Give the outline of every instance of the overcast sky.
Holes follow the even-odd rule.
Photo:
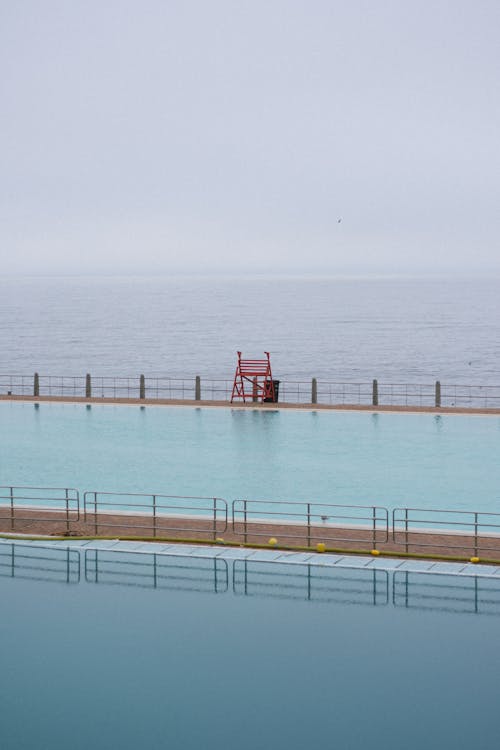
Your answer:
[[[0,272],[59,273],[253,272],[340,273],[500,272],[500,96],[500,2],[496,0],[265,0],[160,0],[0,0]]]

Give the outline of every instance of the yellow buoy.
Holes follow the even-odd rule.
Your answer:
[[[278,543],[276,538],[275,537],[271,537],[269,540],[269,545],[274,546]]]
[[[216,537],[216,542],[219,543],[224,543],[224,539],[219,537],[217,539]]]
[[[326,549],[326,545],[324,543],[320,542],[316,545],[317,552],[324,553]]]
[[[475,556],[474,556],[470,558],[470,562],[475,564],[480,562],[480,558]]]
[[[380,551],[376,549],[372,549],[371,552],[372,555],[376,556],[380,555]]]

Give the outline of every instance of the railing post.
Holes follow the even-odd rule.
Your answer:
[[[310,503],[307,503],[307,546],[310,547],[311,545],[311,530],[310,515],[311,517],[310,510]]]
[[[69,504],[69,495],[67,487],[65,490],[65,499],[66,521],[66,532],[69,537],[70,527]]]
[[[142,373],[140,376],[139,397],[141,399],[145,399],[145,377]]]
[[[313,404],[317,404],[317,380],[316,378],[312,378],[311,389],[311,403]]]
[[[87,398],[91,398],[92,393],[91,380],[91,376],[88,372],[86,375],[85,390],[85,397]]]
[[[477,557],[478,555],[478,514],[476,511],[474,514],[474,556]]]
[[[408,555],[409,549],[409,539],[408,514],[408,510],[409,509],[405,508],[405,550]]]
[[[38,397],[40,395],[39,392],[39,374],[36,371],[34,374],[33,396]]]
[[[247,538],[247,501],[245,498],[244,503],[244,543],[246,544],[248,539]]]
[[[195,400],[200,401],[201,399],[201,379],[199,375],[197,375],[195,381]]]
[[[378,386],[378,382],[377,379],[373,379],[372,388],[372,405],[374,406],[378,406],[379,404]]]
[[[153,536],[156,537],[156,495],[153,494],[152,498],[153,500]]]
[[[10,487],[10,510],[11,530],[14,530],[14,498],[13,487]]]
[[[252,388],[252,402],[257,402],[258,400],[257,378],[258,377],[253,377]]]
[[[439,380],[437,380],[435,384],[435,407],[437,408],[441,407],[441,385]]]

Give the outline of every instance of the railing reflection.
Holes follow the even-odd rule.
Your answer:
[[[457,614],[500,616],[500,575],[457,575],[436,572],[388,571],[372,567],[368,568],[331,567],[313,564],[237,559],[231,562],[218,557],[151,553],[147,552],[89,549],[85,553],[85,583],[188,592],[223,594],[279,600],[294,600],[340,605],[387,606],[390,602],[396,608]],[[0,546],[0,578],[13,578],[44,582],[75,584],[80,582],[80,551],[69,548],[2,542]],[[232,565],[232,589],[229,589],[229,565]],[[388,595],[392,584],[392,601]]]
[[[397,607],[404,607],[408,609],[428,610],[455,613],[463,613],[500,616],[500,578],[473,576],[456,576],[448,574],[395,571],[393,577],[393,604]]]
[[[3,543],[0,546],[0,576],[6,578],[18,578],[39,581],[74,584],[80,582],[80,556],[78,551],[67,548],[61,548],[41,547],[37,545],[29,546],[25,544]]]
[[[85,580],[90,583],[186,591],[221,593],[227,592],[229,579],[227,561],[218,558],[177,555],[164,555],[135,552],[118,552],[99,550],[85,550]]]
[[[387,571],[374,569],[367,570],[347,567],[331,568],[308,564],[297,564],[235,560],[233,566],[233,592],[238,595],[265,597],[276,599],[288,599],[378,606],[387,604],[389,600],[389,584]]]

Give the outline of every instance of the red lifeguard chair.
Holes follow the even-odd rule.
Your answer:
[[[265,352],[266,359],[242,359],[241,352],[237,352],[238,358],[231,398],[231,403],[236,399],[241,399],[245,402],[249,401],[266,402],[275,402],[275,392],[271,369],[270,356],[269,352]]]

